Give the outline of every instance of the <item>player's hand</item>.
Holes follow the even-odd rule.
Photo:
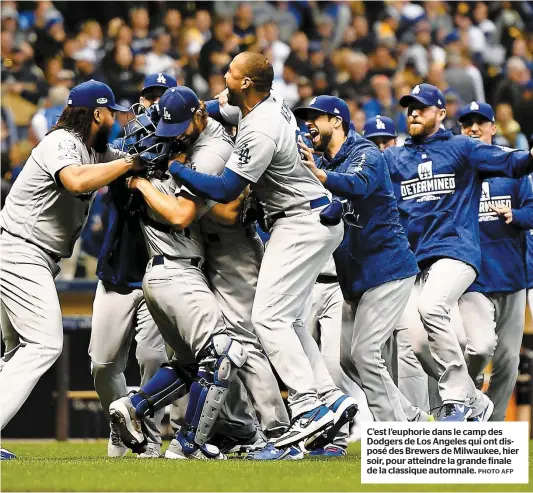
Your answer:
[[[136,176],[131,176],[126,179],[126,186],[131,190],[138,190],[141,185],[142,181],[148,181],[144,178]]]
[[[227,88],[220,92],[219,94],[215,95],[215,100],[216,98],[219,102],[220,107],[221,106],[225,106],[228,102],[228,90]]]
[[[505,223],[508,224],[512,222],[513,218],[512,209],[508,207],[497,207],[490,205],[491,210],[495,212],[500,216],[504,217],[505,219]]]
[[[127,154],[126,154],[123,159],[130,168],[130,169],[134,171],[138,171],[144,168],[144,163],[138,154],[133,155]]]
[[[321,183],[325,183],[327,176],[325,172],[317,167],[313,158],[313,150],[306,145],[300,138],[298,142],[302,159],[302,163],[310,169],[313,173],[320,181]]]

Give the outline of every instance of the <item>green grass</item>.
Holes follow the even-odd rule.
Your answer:
[[[68,442],[22,442],[5,440],[1,445],[19,456],[17,460],[1,462],[1,491],[227,491],[381,491],[385,492],[408,491],[463,491],[467,492],[502,491],[533,491],[533,441],[530,445],[529,470],[530,483],[526,485],[360,485],[360,444],[351,444],[347,458],[338,459],[307,459],[300,461],[285,461],[266,463],[239,460],[206,462],[200,461],[141,460],[132,455],[122,459],[110,459],[106,457],[106,441]]]

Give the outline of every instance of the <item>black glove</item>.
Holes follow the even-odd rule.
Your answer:
[[[245,198],[241,206],[241,211],[239,217],[239,221],[244,227],[248,227],[257,221],[263,220],[264,216],[264,212],[263,208],[255,196],[252,192]]]

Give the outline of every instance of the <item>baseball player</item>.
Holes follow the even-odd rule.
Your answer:
[[[525,264],[526,262],[527,293],[527,305],[528,305],[531,318],[533,321],[533,229],[526,232],[526,257]],[[533,175],[529,175],[530,184],[533,188]]]
[[[179,186],[168,176],[162,179],[131,178],[129,187],[141,193],[148,207],[141,221],[150,258],[143,281],[143,289],[147,305],[164,338],[173,349],[179,365],[163,366],[139,392],[113,402],[110,407],[111,419],[120,426],[122,438],[127,445],[136,447],[144,443],[141,421],[148,413],[156,411],[174,397],[189,390],[189,401],[184,423],[164,456],[175,459],[195,458],[204,459],[222,459],[226,457],[215,447],[206,443],[228,393],[229,382],[234,378],[238,368],[242,368],[248,357],[246,348],[228,333],[223,316],[201,268],[205,260],[204,245],[199,223],[193,221],[206,213],[220,221],[235,222],[240,204],[240,198],[227,205],[217,205],[209,210],[203,201]],[[206,115],[193,91],[184,87],[168,89],[159,102],[162,118],[157,127],[157,136],[181,135],[191,126],[192,132],[182,136],[180,143],[187,145],[193,143],[196,129],[192,122],[195,112],[201,111],[202,119]],[[217,140],[217,147],[202,148],[201,141],[196,143],[196,149],[201,158],[222,162],[214,166],[222,167],[234,148],[232,141],[223,135],[221,126],[209,129]],[[200,367],[196,379],[192,380],[188,370],[197,363]],[[207,132],[204,139],[209,141]]]
[[[164,341],[147,308],[142,291],[142,280],[148,259],[140,224],[140,212],[141,198],[128,190],[122,178],[110,185],[105,199],[109,205],[104,221],[106,229],[97,269],[98,283],[94,300],[89,355],[91,359],[91,371],[105,416],[109,420],[109,404],[127,393],[126,381],[123,373],[127,363],[132,337],[137,341],[136,356],[141,372],[141,385],[147,382],[162,364],[167,361]],[[154,73],[145,78],[139,102],[146,110],[156,103],[167,88],[178,86],[176,79],[167,73]],[[154,419],[149,418],[145,420],[148,444],[146,451],[138,456],[144,458],[159,457],[162,442],[159,429],[164,411],[160,411]],[[107,452],[109,457],[123,457],[128,449],[121,441],[117,432],[111,429]],[[121,150],[124,139],[118,139],[113,145]]]
[[[0,306],[2,336],[6,343],[5,363],[0,373],[0,422],[2,430],[20,408],[43,373],[49,369],[61,353],[63,338],[62,316],[54,280],[58,272],[57,261],[71,255],[72,248],[82,229],[95,191],[138,166],[136,159],[108,147],[107,142],[115,111],[129,111],[115,103],[114,92],[105,84],[92,80],[74,87],[70,92],[67,106],[62,113],[58,122],[32,152],[12,189],[0,214],[2,265],[0,276],[1,301]]]
[[[384,152],[389,168],[400,211],[400,216],[421,271],[415,286],[416,306],[423,323],[423,331],[408,326],[411,342],[416,355],[421,361],[424,348],[428,346],[439,376],[439,391],[443,404],[439,419],[445,421],[464,421],[469,418],[487,420],[492,413],[493,405],[489,398],[476,389],[468,373],[464,356],[450,319],[450,311],[459,298],[474,280],[480,267],[479,226],[477,220],[481,187],[479,173],[504,175],[511,177],[523,176],[533,169],[533,156],[528,152],[513,151],[485,144],[462,135],[454,135],[440,127],[446,115],[444,95],[437,88],[429,84],[422,84],[414,87],[409,95],[404,96],[399,102],[408,109],[408,128],[410,136],[403,147],[390,147]]]
[[[303,142],[299,144],[307,158],[304,162],[324,185],[335,195],[350,201],[343,215],[343,205],[339,207],[338,220],[343,216],[346,227],[344,240],[334,254],[339,280],[345,301],[342,318],[341,365],[352,379],[360,382],[365,393],[372,413],[377,421],[405,421],[418,418],[422,412],[415,409],[399,391],[386,367],[382,354],[383,347],[393,334],[407,302],[418,271],[415,259],[399,221],[399,216],[386,164],[380,152],[373,144],[349,129],[350,115],[347,104],[341,99],[330,96],[319,96],[311,101],[309,105],[295,110],[295,115],[305,121],[310,133],[314,150],[324,154],[316,166],[311,150]]]
[[[466,359],[470,376],[475,380],[482,372],[489,360],[493,357],[492,373],[487,394],[495,405],[490,421],[503,421],[517,379],[520,350],[525,322],[526,294],[526,280],[525,255],[522,231],[533,227],[533,192],[528,176],[517,179],[502,177],[494,177],[483,180],[479,212],[481,255],[480,271],[475,281],[459,299],[459,307],[467,338]],[[496,130],[493,108],[487,103],[474,101],[460,109],[458,119],[462,126],[462,134],[490,145]]]
[[[391,361],[392,371],[396,365],[396,378],[398,388],[408,401],[420,409],[425,411],[429,410],[428,376],[417,359],[410,344],[408,333],[399,325],[395,331],[394,336],[384,348],[384,358],[392,360],[395,346],[397,356],[395,361]],[[397,134],[393,120],[385,116],[378,115],[365,121],[363,136],[378,146],[381,152],[390,147],[397,145]]]
[[[250,184],[258,199],[264,206],[271,235],[260,269],[252,312],[252,322],[270,361],[289,390],[289,401],[292,417],[290,429],[276,441],[276,448],[270,442],[264,451],[254,454],[252,458],[274,460],[286,458],[289,453],[300,454],[290,445],[304,441],[310,442],[324,430],[345,424],[356,411],[355,400],[343,394],[327,405],[318,397],[317,387],[321,386],[306,355],[300,338],[307,337],[316,345],[304,327],[303,319],[306,302],[321,269],[342,238],[342,225],[324,225],[320,219],[320,211],[331,202],[326,191],[309,170],[302,166],[296,140],[297,125],[293,114],[283,101],[271,93],[273,74],[272,66],[264,56],[256,53],[244,52],[234,57],[225,76],[228,91],[229,105],[238,106],[238,130],[235,148],[221,175],[213,176],[197,172],[177,162],[172,163],[169,170],[174,177],[198,195],[226,203],[236,198]]]

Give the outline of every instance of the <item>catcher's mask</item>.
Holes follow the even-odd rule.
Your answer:
[[[160,118],[157,102],[148,108],[144,108],[140,103],[136,103],[131,107],[134,117],[125,125],[124,150],[130,154],[138,154],[140,158],[144,161],[147,174],[150,174],[157,170],[166,171],[171,150],[171,140],[168,138],[156,137],[155,131]]]

